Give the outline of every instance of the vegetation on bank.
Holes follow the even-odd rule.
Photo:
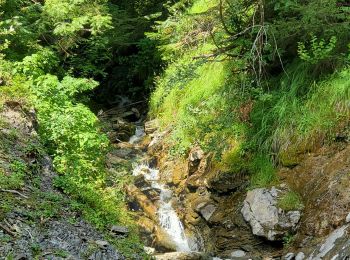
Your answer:
[[[131,93],[131,85],[143,84],[153,72],[151,64],[156,58],[152,51],[152,42],[143,39],[143,34],[152,22],[154,18],[145,16],[164,10],[159,1],[149,1],[145,4],[138,1],[113,1],[78,1],[66,0],[62,1],[50,0],[45,2],[25,0],[1,0],[0,5],[0,104],[2,109],[5,102],[13,101],[18,102],[27,107],[35,107],[40,127],[39,132],[41,139],[54,159],[54,166],[59,175],[55,182],[55,186],[70,195],[69,207],[82,214],[84,218],[100,229],[107,232],[113,224],[128,225],[132,231],[126,239],[111,239],[125,256],[132,258],[136,254],[143,255],[143,250],[135,226],[127,211],[122,190],[123,181],[110,182],[111,176],[106,167],[106,155],[109,149],[109,141],[102,131],[97,117],[86,105],[97,87],[102,86],[94,95],[112,96],[129,88]],[[9,174],[0,174],[0,189],[20,189],[24,186],[29,173],[20,161],[10,162]],[[115,86],[115,92],[107,88],[107,95],[104,88],[115,74],[110,72],[117,67],[119,63],[128,64],[125,71],[112,80],[122,79],[129,83],[122,89]],[[50,212],[49,204],[58,209],[63,205],[57,201],[44,204]],[[49,214],[51,218],[60,218],[59,214]],[[2,203],[1,207],[10,206],[12,202]],[[144,76],[137,78],[141,70]]]
[[[174,155],[185,155],[193,145],[198,144],[207,151],[214,151],[218,162],[233,173],[238,172],[248,172],[252,174],[252,186],[268,186],[276,181],[275,166],[279,164],[290,166],[297,165],[300,155],[314,150],[333,139],[349,125],[350,111],[349,26],[350,8],[334,0],[297,2],[293,1],[215,1],[196,0],[191,7],[178,3],[170,9],[171,15],[167,20],[156,26],[157,32],[149,34],[150,38],[160,41],[159,49],[166,66],[164,71],[156,80],[156,88],[151,98],[151,116],[160,118],[164,128],[172,126],[171,141]]]

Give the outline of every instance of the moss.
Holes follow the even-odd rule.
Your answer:
[[[299,194],[293,191],[289,191],[280,198],[279,199],[278,203],[278,207],[286,211],[296,210],[300,210],[304,207],[303,206],[302,200]]]

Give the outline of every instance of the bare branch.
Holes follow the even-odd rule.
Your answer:
[[[1,192],[5,192],[15,194],[21,196],[23,198],[28,199],[29,197],[15,190],[12,190],[0,189]]]

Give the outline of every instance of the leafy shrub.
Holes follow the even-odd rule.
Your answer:
[[[314,34],[310,42],[310,50],[307,50],[304,43],[300,42],[298,44],[298,53],[301,59],[305,61],[309,62],[312,64],[316,64],[323,60],[329,58],[336,45],[337,40],[338,39],[334,36],[331,37],[328,43],[326,43],[324,39],[322,39],[318,41],[317,37]]]
[[[37,100],[38,116],[41,127],[40,133],[44,139],[49,144],[55,156],[55,164],[59,172],[79,175],[80,178],[90,178],[98,176],[103,168],[103,158],[108,144],[107,137],[99,132],[98,127],[98,121],[95,115],[84,105],[77,103],[76,95],[84,91],[93,89],[98,84],[94,81],[85,79],[78,79],[70,77],[66,77],[60,82],[56,76],[47,75],[39,77],[33,90]]]

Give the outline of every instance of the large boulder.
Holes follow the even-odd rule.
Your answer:
[[[300,219],[301,215],[301,211],[284,211],[277,206],[278,198],[282,195],[281,191],[273,187],[270,189],[261,188],[248,191],[243,207],[241,211],[245,220],[250,224],[253,234],[259,236],[264,237],[271,241],[278,241],[283,239],[284,235],[295,230]]]

